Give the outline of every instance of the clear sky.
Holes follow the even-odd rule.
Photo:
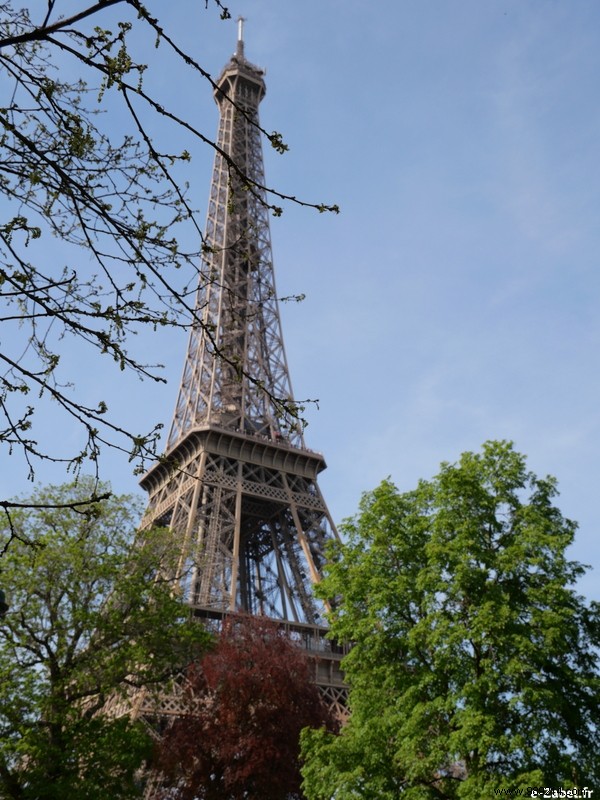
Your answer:
[[[319,399],[319,408],[309,410],[308,445],[324,453],[329,466],[320,483],[335,520],[354,514],[361,493],[389,475],[403,491],[436,473],[439,464],[492,438],[512,438],[535,472],[558,477],[562,512],[581,523],[574,557],[597,568],[580,586],[585,594],[600,600],[600,544],[597,509],[600,441],[599,309],[600,281],[600,102],[600,4],[593,0],[339,0],[229,0],[230,12],[246,16],[246,56],[267,70],[267,95],[260,109],[264,127],[281,132],[291,149],[285,156],[265,151],[267,183],[303,198],[340,204],[339,217],[293,208],[271,224],[279,295],[306,293],[306,301],[283,307],[284,336],[296,396]],[[186,345],[185,337],[162,332],[141,345],[166,366],[166,388],[127,380],[110,365],[78,363],[80,389],[90,399],[104,399],[124,423],[144,430],[156,421],[170,422]],[[174,0],[165,16],[163,0],[149,2],[172,34],[215,78],[235,48],[236,28],[198,0]],[[147,79],[213,137],[218,113],[207,84],[185,82],[162,52],[147,46],[147,60],[158,67]],[[195,147],[190,175],[192,197],[205,210],[213,158],[208,148]],[[135,491],[136,481],[125,457],[115,455],[105,458],[104,471],[118,491]],[[2,495],[29,490],[24,475],[2,468]],[[39,471],[42,480],[63,481],[59,468]]]

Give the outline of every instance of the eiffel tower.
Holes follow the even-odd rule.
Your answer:
[[[278,620],[299,644],[306,647],[315,663],[315,678],[331,707],[343,713],[345,689],[339,668],[340,654],[325,637],[323,610],[312,593],[312,585],[320,580],[326,542],[338,536],[316,481],[326,464],[322,455],[307,448],[294,413],[294,403],[282,335],[274,275],[260,133],[258,126],[258,106],[265,94],[264,72],[249,62],[244,55],[243,22],[239,21],[237,49],[216,82],[215,99],[221,113],[208,208],[205,255],[196,304],[198,323],[192,326],[179,392],[165,455],[140,481],[150,498],[143,524],[171,527],[181,544],[179,574],[183,599],[198,617],[216,621],[232,611],[266,616]]]

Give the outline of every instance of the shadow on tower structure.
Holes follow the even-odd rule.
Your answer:
[[[311,588],[320,579],[326,543],[338,535],[316,481],[326,464],[322,455],[306,448],[296,415],[282,335],[273,267],[258,110],[265,93],[264,72],[246,59],[240,20],[237,49],[216,82],[215,98],[221,117],[208,207],[205,256],[196,304],[197,323],[192,327],[178,396],[165,456],[140,481],[150,498],[142,527],[158,525],[171,528],[182,550],[177,573],[183,599],[197,616],[216,622],[228,613],[243,612],[277,619],[314,660],[316,681],[333,710],[343,712],[346,692],[339,666],[340,652],[327,638],[322,608]]]

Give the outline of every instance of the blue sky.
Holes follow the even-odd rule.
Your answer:
[[[281,131],[291,150],[284,156],[265,150],[267,183],[303,198],[340,204],[338,218],[292,207],[271,225],[279,295],[306,293],[306,301],[282,308],[284,335],[296,397],[319,398],[319,408],[310,409],[306,443],[324,453],[329,466],[320,483],[336,521],[354,513],[361,493],[389,475],[403,491],[435,473],[441,460],[453,460],[491,438],[512,438],[535,472],[558,477],[562,512],[581,523],[573,557],[600,568],[597,503],[600,438],[599,316],[600,107],[598,102],[600,5],[594,0],[382,0],[375,4],[349,0],[229,0],[232,16],[246,16],[246,55],[267,70],[267,94],[260,111],[265,128]],[[105,400],[122,421],[146,430],[154,421],[170,422],[186,345],[185,337],[163,332],[141,343],[154,360],[166,364],[167,387],[125,379],[108,364],[84,364],[79,353],[66,344],[65,358],[78,367],[81,396]],[[235,47],[235,22],[223,22],[199,0],[176,0],[163,21],[174,37],[216,77]],[[218,115],[207,84],[184,81],[164,53],[140,42],[152,67],[146,79],[213,137]],[[204,215],[212,165],[209,149],[194,148],[190,176],[192,196]],[[137,482],[125,457],[107,455],[103,470],[118,491],[135,491]],[[28,491],[25,477],[3,469],[3,494]],[[591,574],[580,585],[585,594],[600,600],[600,582]],[[37,475],[43,480],[62,481],[60,469],[43,469]],[[77,438],[76,430],[60,429],[61,439]],[[163,2],[148,3],[163,16]]]

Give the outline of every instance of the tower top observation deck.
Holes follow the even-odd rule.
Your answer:
[[[224,94],[235,100],[232,94],[235,90],[232,81],[236,78],[242,78],[254,84],[258,90],[256,101],[258,105],[266,93],[266,87],[264,79],[266,71],[248,61],[245,55],[244,38],[244,18],[240,16],[238,20],[238,31],[236,49],[229,61],[225,66],[216,82],[218,87],[215,91],[215,99],[220,106]]]

